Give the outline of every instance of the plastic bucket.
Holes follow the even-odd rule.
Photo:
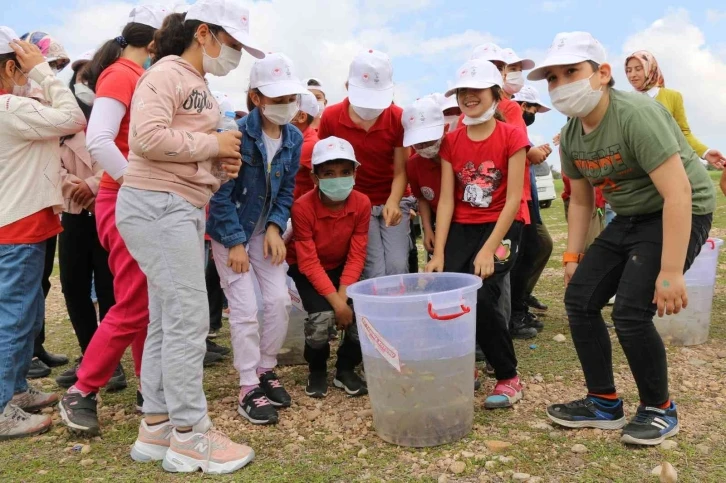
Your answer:
[[[689,346],[707,343],[710,327],[712,304],[720,249],[723,244],[723,239],[709,238],[702,248],[700,253],[684,276],[688,294],[688,307],[675,315],[667,315],[661,318],[656,315],[653,320],[658,331],[665,343],[677,346]]]
[[[348,295],[353,299],[376,432],[385,441],[403,446],[426,447],[454,442],[466,436],[472,429],[474,410],[474,386],[476,314],[476,294],[482,283],[480,278],[470,275],[449,273],[399,275],[363,281],[348,287]]]

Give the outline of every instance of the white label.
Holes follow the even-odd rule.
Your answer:
[[[288,290],[292,305],[294,307],[302,312],[306,312],[302,304],[302,302],[297,292],[295,292],[291,289],[288,289]]]
[[[366,317],[361,317],[361,324],[368,338],[379,353],[399,372],[401,372],[401,366],[398,351],[386,340],[383,337],[371,324]]]

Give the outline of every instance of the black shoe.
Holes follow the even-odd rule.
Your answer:
[[[486,360],[485,354],[478,343],[476,343],[475,348],[475,361],[478,362],[485,362]]]
[[[206,343],[207,352],[211,352],[219,354],[222,356],[228,355],[231,351],[229,348],[219,345],[207,338]]]
[[[667,409],[663,409],[651,407],[639,406],[637,413],[634,419],[623,428],[621,441],[626,444],[654,446],[660,444],[666,439],[675,435],[679,432],[679,425],[676,404],[671,402],[671,406]]]
[[[495,375],[495,370],[491,364],[487,361],[485,367],[485,373],[488,375],[486,376],[494,377]]]
[[[327,376],[327,372],[322,371],[318,372],[311,372],[309,375],[307,385],[305,391],[307,396],[314,398],[323,398],[327,396],[328,389]]]
[[[63,388],[68,389],[77,382],[77,371],[82,361],[82,356],[75,360],[74,366],[66,370],[59,375],[55,380],[58,385]]]
[[[111,392],[116,392],[125,389],[128,385],[125,374],[125,372],[121,364],[119,364],[111,377],[105,387],[106,391]]]
[[[67,356],[58,354],[54,354],[48,353],[45,349],[41,349],[41,352],[37,356],[44,364],[51,368],[58,367],[68,364],[69,360]]]
[[[277,411],[265,394],[263,388],[257,387],[245,395],[242,401],[238,406],[238,413],[247,419],[253,424],[262,425],[276,424],[279,420],[279,416]]]
[[[368,390],[364,381],[352,370],[348,370],[346,371],[338,371],[334,380],[335,387],[342,389],[350,396],[355,397],[368,394]]]
[[[548,306],[542,302],[537,299],[533,294],[529,294],[526,299],[526,304],[531,308],[538,311],[544,312],[548,310]]]
[[[203,361],[203,367],[207,367],[219,362],[223,360],[223,356],[220,354],[213,352],[207,351],[205,354]]]
[[[272,371],[268,371],[260,376],[260,386],[273,406],[278,407],[284,407],[286,408],[291,406],[291,398],[289,394],[281,384],[276,374]]]
[[[208,334],[207,339],[214,339],[218,337],[219,335],[219,329],[210,329]]]
[[[58,405],[60,415],[65,424],[73,431],[82,433],[90,437],[97,436],[100,434],[100,430],[97,412],[97,403],[96,394],[92,393],[85,397],[80,392],[68,392],[63,397]]]
[[[144,399],[142,393],[138,390],[137,389],[136,396],[136,404],[135,411],[139,413],[143,413],[143,409]]]
[[[525,312],[525,325],[528,327],[534,328],[537,332],[541,332],[544,328],[544,324],[535,314],[530,312]]]
[[[622,428],[626,423],[623,408],[622,400],[614,401],[612,405],[605,405],[590,397],[586,397],[582,399],[563,404],[558,404],[552,405],[547,408],[547,415],[554,422],[559,425],[570,428],[593,428],[605,430],[613,430]]]
[[[537,330],[526,325],[527,319],[525,313],[520,313],[518,314],[513,314],[510,324],[510,333],[513,339],[517,339],[524,340],[531,339],[537,336]]]
[[[28,373],[26,377],[29,379],[37,379],[46,377],[51,374],[51,369],[43,362],[37,358],[33,358],[31,362],[30,367]]]

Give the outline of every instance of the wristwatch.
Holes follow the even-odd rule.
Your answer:
[[[575,253],[565,252],[563,255],[563,265],[567,266],[566,265],[573,262],[576,263],[580,263],[585,254],[580,253]]]

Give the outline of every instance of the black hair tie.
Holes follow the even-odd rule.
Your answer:
[[[121,48],[124,48],[128,46],[128,42],[126,40],[123,36],[119,36],[114,39],[116,43],[118,43]]]

